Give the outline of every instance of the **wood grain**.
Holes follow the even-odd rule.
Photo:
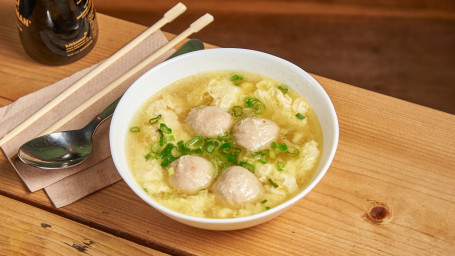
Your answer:
[[[0,234],[0,250],[2,255],[44,255],[48,256],[55,255],[74,255],[78,254],[99,255],[169,255],[131,242],[100,231],[77,223],[56,215],[2,196],[0,196],[0,228],[2,231]]]
[[[209,12],[215,16],[215,22],[196,36],[201,39],[223,47],[233,47],[248,48],[267,52],[289,60],[309,72],[416,103],[454,114],[455,110],[455,46],[455,2],[451,0],[442,0],[438,1],[426,0],[417,1],[411,0],[402,1],[394,0],[381,1],[343,0],[320,1],[308,0],[255,0],[249,1],[229,0],[225,1],[199,0],[189,0],[184,2],[188,7],[187,12],[174,22],[166,27],[166,31],[177,33],[182,30],[185,25],[202,13]],[[165,1],[136,0],[133,4],[120,0],[95,0],[95,7],[100,12],[145,25],[151,24],[158,16],[179,0]]]
[[[455,250],[455,184],[455,116],[352,86],[319,76],[313,75],[329,94],[335,106],[340,124],[340,138],[339,147],[333,163],[325,177],[306,197],[282,215],[262,225],[248,229],[229,232],[216,232],[192,228],[169,219],[150,207],[134,194],[123,181],[119,182],[70,205],[59,209],[53,208],[43,191],[30,194],[4,156],[0,156],[0,194],[27,204],[42,209],[27,216],[24,221],[30,223],[40,219],[40,214],[59,214],[65,224],[55,226],[65,229],[67,225],[84,225],[138,244],[174,254],[224,255],[451,255]],[[145,29],[141,26],[98,14],[101,32],[100,40],[92,53],[72,66],[65,66],[52,69],[29,61],[17,44],[17,34],[8,27],[16,25],[5,18],[14,2],[1,0],[0,17],[0,56],[2,60],[0,64],[0,97],[13,100],[23,94],[33,91],[105,58]],[[11,211],[24,204],[15,203],[7,208]],[[36,230],[31,228],[32,233],[40,233],[41,226]],[[74,236],[73,241],[84,241]],[[4,233],[5,227],[1,227],[0,235]],[[2,81],[9,81],[10,86]]]

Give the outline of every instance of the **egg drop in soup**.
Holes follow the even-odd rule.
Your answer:
[[[135,179],[145,192],[157,202],[170,209],[187,215],[206,218],[231,218],[248,216],[268,210],[279,205],[288,200],[304,189],[313,176],[319,164],[322,150],[322,131],[317,117],[308,102],[290,87],[264,75],[241,71],[222,70],[202,73],[183,78],[165,87],[151,97],[140,107],[131,121],[126,143],[126,152],[129,167]]]

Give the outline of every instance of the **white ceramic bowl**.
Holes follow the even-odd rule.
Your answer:
[[[135,193],[146,202],[162,213],[178,221],[194,227],[213,230],[230,230],[246,228],[265,222],[279,215],[306,195],[319,182],[326,172],[334,157],[338,142],[339,130],[337,118],[332,102],[321,86],[307,73],[295,65],[278,57],[257,51],[242,49],[230,49],[222,48],[194,52],[179,56],[155,66],[134,82],[121,99],[113,115],[110,128],[110,146],[113,160],[117,169],[124,180]],[[271,209],[255,215],[245,217],[225,219],[211,219],[188,216],[171,210],[157,203],[143,191],[130,172],[125,155],[125,138],[128,132],[131,119],[141,105],[157,91],[175,81],[194,74],[212,70],[241,70],[263,74],[273,78],[293,88],[309,101],[320,121],[323,132],[323,148],[321,162],[314,176],[306,187],[298,194],[291,199]]]

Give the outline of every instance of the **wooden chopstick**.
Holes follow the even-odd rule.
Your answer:
[[[96,67],[48,103],[4,136],[0,141],[0,147],[19,134],[29,126],[51,110],[53,108],[63,101],[89,81],[108,67],[149,36],[176,18],[186,10],[186,5],[179,3],[165,13],[161,19],[137,37]]]
[[[190,35],[199,31],[213,21],[213,16],[207,13],[191,24],[190,27],[177,36],[132,68],[96,94],[79,106],[72,111],[60,120],[44,131],[41,135],[46,134],[53,132],[68,122],[103,97],[116,88],[128,79],[133,75],[145,68],[145,67],[185,39],[190,36]]]

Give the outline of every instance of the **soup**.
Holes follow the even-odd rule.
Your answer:
[[[131,121],[126,143],[126,153],[129,167],[134,177],[147,194],[163,206],[186,215],[208,218],[228,218],[248,216],[268,210],[284,202],[303,190],[314,174],[318,166],[322,149],[322,131],[317,117],[308,102],[292,89],[269,77],[251,72],[223,70],[202,73],[184,78],[173,83],[162,89],[141,106]]]

